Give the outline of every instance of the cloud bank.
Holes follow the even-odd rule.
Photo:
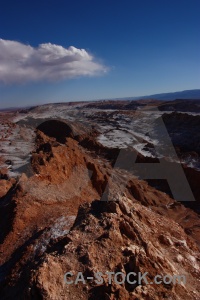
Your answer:
[[[95,58],[84,49],[78,49],[72,46],[65,48],[59,45],[49,43],[41,44],[36,48],[16,41],[13,41],[0,39],[0,82],[6,83],[21,83],[29,81],[38,81],[42,80],[57,81],[63,79],[69,79],[81,76],[93,76],[107,72],[107,68],[103,65],[95,60]]]

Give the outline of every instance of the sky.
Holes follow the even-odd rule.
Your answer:
[[[129,97],[193,89],[200,89],[200,0],[122,0],[84,0],[33,0],[0,0],[0,108],[6,107],[27,106],[53,102],[72,101]]]

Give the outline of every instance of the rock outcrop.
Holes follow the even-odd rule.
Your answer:
[[[49,123],[39,125],[36,131],[35,148],[32,152],[30,164],[31,172],[25,173],[15,180],[10,178],[6,172],[1,171],[0,186],[0,224],[1,228],[0,241],[0,299],[50,299],[54,300],[67,299],[157,299],[200,299],[199,283],[200,267],[200,222],[199,215],[175,200],[168,195],[133,175],[129,162],[124,168],[116,167],[115,163],[120,149],[105,147],[95,139],[99,131],[85,128],[76,123],[48,120]],[[154,281],[155,275],[185,276],[186,282],[181,283],[176,280],[168,284],[162,280],[157,286]],[[147,281],[131,283],[126,280],[120,285],[120,280],[131,272],[145,274]],[[73,272],[72,281],[76,278],[78,272],[82,272],[86,282],[66,284],[64,278],[65,272]],[[121,272],[117,282],[110,281],[106,272]],[[135,162],[157,162],[156,158],[146,158],[140,154]],[[103,281],[99,285],[94,279],[96,272],[102,272]],[[129,150],[122,152],[129,157]],[[188,171],[188,176],[192,177],[193,173]],[[92,276],[94,280],[86,280]],[[199,189],[196,184],[193,189]]]
[[[43,255],[16,267],[17,273],[13,272],[8,285],[3,288],[1,299],[21,298],[30,299],[122,299],[199,299],[200,295],[199,283],[200,269],[200,257],[198,248],[194,241],[187,235],[179,224],[168,218],[155,212],[151,208],[145,207],[139,203],[134,203],[131,199],[124,197],[117,201],[96,201],[82,205],[79,209],[75,222],[69,233],[50,244]],[[178,275],[185,275],[186,282],[175,280],[169,284],[162,281],[158,285],[153,281],[156,275],[163,277],[167,275],[174,279]],[[128,282],[124,279],[131,272],[145,274],[146,281],[140,283],[135,279],[136,283]],[[64,282],[64,275],[68,271],[73,276],[67,279],[74,281],[71,285]],[[99,283],[95,281],[96,272],[102,272],[103,282]],[[76,277],[80,271],[83,275],[82,281],[75,284]],[[114,275],[118,272],[122,273],[114,281]],[[107,272],[114,272],[110,281]],[[88,276],[94,278],[89,280]]]

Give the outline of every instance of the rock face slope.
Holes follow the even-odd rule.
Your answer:
[[[20,277],[13,273],[9,285],[4,288],[1,299],[13,298],[18,299],[145,299],[199,299],[200,295],[199,283],[200,269],[200,257],[198,249],[194,241],[184,232],[183,228],[175,222],[154,212],[153,210],[138,203],[134,203],[124,196],[120,201],[96,201],[81,206],[74,224],[69,233],[58,240],[52,245],[48,245],[47,251],[37,261],[25,264],[19,273]],[[162,281],[156,285],[153,278],[157,275],[163,277],[167,275],[172,277],[180,274],[185,276],[187,282],[179,282],[175,279],[169,285]],[[144,282],[138,282],[137,277],[128,282],[123,280],[130,272],[146,274]],[[64,275],[68,271],[72,277],[66,279],[74,282],[67,285],[64,281]],[[102,282],[95,282],[95,276],[96,272],[102,272]],[[107,272],[119,273],[116,283],[113,277],[109,279]],[[83,276],[82,281],[75,283],[78,272],[82,272]],[[91,276],[93,280],[86,279]]]
[[[113,167],[112,159],[116,149],[109,149],[99,144],[95,139],[96,131],[92,133],[81,129],[75,137],[73,126],[65,124],[71,128],[61,140],[41,126],[36,130],[35,149],[32,153],[29,176],[22,174],[17,181],[9,179],[6,174],[2,174],[1,185],[3,186],[0,206],[1,240],[0,256],[1,266],[0,271],[1,299],[81,299],[139,299],[199,299],[199,265],[200,225],[199,216],[165,194],[148,185],[146,181],[139,180],[127,171]],[[96,272],[121,272],[126,276],[129,272],[142,273],[148,272],[147,280],[152,281],[155,275],[185,275],[187,279],[186,283],[179,284],[175,282],[169,285],[164,283],[159,285],[143,283],[130,284],[126,281],[122,284],[109,283],[105,274],[103,284],[97,284],[93,281],[84,284],[66,285],[64,281],[64,274],[70,271],[74,273],[82,272],[84,276],[93,277]]]

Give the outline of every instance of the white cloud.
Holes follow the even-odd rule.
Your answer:
[[[14,41],[0,39],[0,82],[9,83],[20,83],[30,81],[48,80],[55,81],[62,79],[68,79],[80,76],[94,76],[106,72],[107,68],[103,65],[95,60],[95,58],[84,49],[78,49],[72,46],[65,48],[61,46],[49,43],[44,44],[40,44],[37,48]]]

